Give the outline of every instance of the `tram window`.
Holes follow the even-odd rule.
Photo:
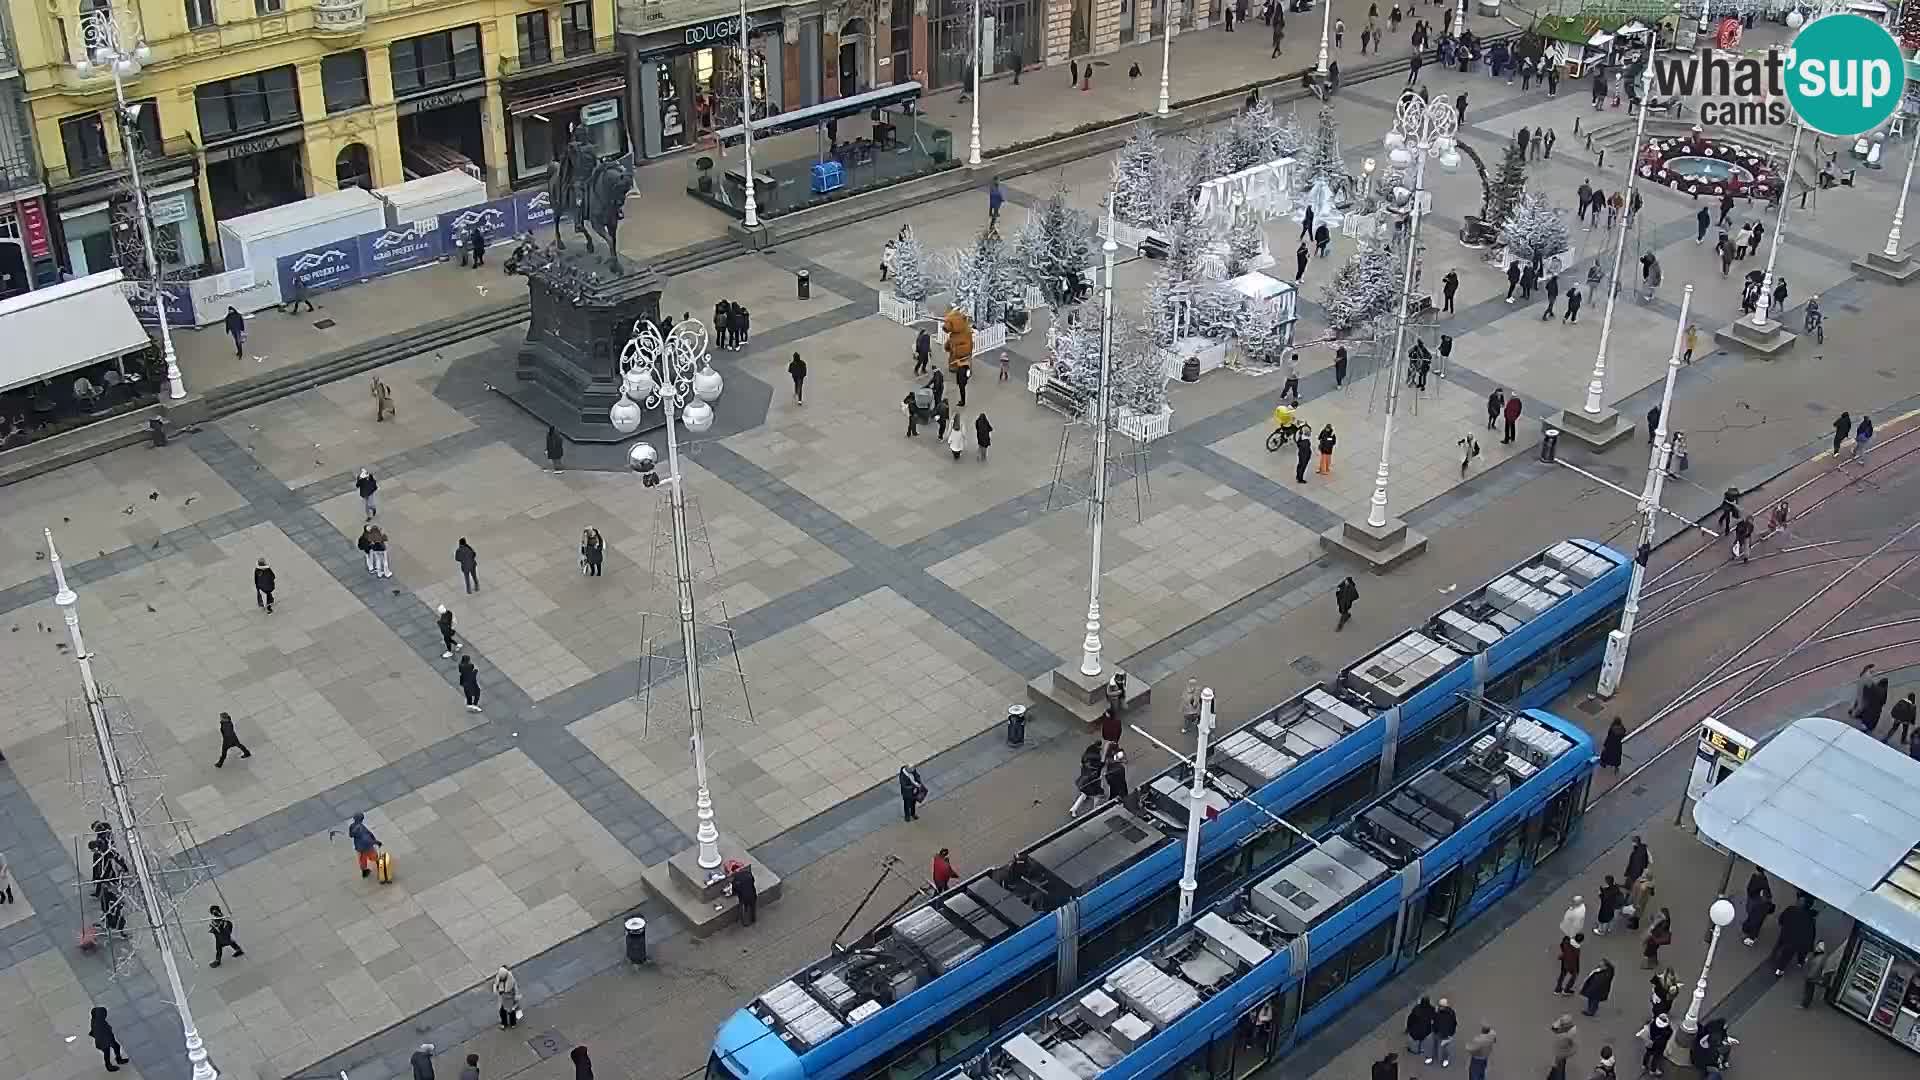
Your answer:
[[[1535,863],[1542,862],[1560,849],[1565,843],[1571,818],[1571,814],[1578,788],[1569,788],[1556,795],[1538,815],[1539,836],[1534,856]]]
[[[1569,661],[1600,644],[1619,623],[1622,609],[1618,607],[1610,607],[1594,617],[1563,642],[1559,653],[1564,661]]]
[[[1520,838],[1518,829],[1510,829],[1478,856],[1473,866],[1473,886],[1476,891],[1512,867],[1519,857]]]
[[[1348,979],[1345,955],[1337,955],[1311,969],[1306,981],[1302,1004],[1302,1011],[1310,1010],[1339,990]]]
[[[979,1021],[988,1027],[999,1027],[1033,1006],[1052,997],[1057,970],[1050,960],[1044,967],[994,999],[981,1011],[986,1014]],[[971,1026],[971,1020],[960,1026]]]
[[[1389,953],[1392,947],[1396,921],[1389,919],[1378,924],[1345,950],[1348,957],[1349,978],[1356,976]]]
[[[1248,862],[1246,868],[1249,872],[1263,868],[1284,855],[1298,844],[1292,833],[1277,824],[1269,823],[1263,831],[1248,841],[1245,847]]]
[[[1503,703],[1510,702],[1518,692],[1519,672],[1514,672],[1495,681],[1488,686],[1486,693],[1488,699],[1497,703]]]
[[[1347,809],[1372,796],[1376,787],[1378,764],[1370,764],[1346,776],[1288,817],[1297,828],[1310,833],[1322,828]]]
[[[1517,692],[1523,693],[1544,681],[1553,672],[1557,669],[1557,650],[1550,649],[1538,655],[1514,673],[1518,680]]]
[[[1462,703],[1402,740],[1396,758],[1396,770],[1403,774],[1423,764],[1459,738],[1464,733],[1467,710],[1466,703]]]
[[[1164,890],[1143,906],[1082,943],[1080,949],[1080,966],[1083,971],[1091,972],[1099,970],[1121,955],[1173,925],[1178,912],[1178,890],[1176,885]]]

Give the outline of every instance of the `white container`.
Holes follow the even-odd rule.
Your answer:
[[[438,215],[486,202],[488,198],[486,183],[459,170],[448,171],[377,189],[373,193],[385,206],[384,228],[394,229],[416,222],[432,222],[437,227]]]
[[[224,268],[230,272],[245,267],[253,270],[258,280],[278,282],[277,261],[282,257],[386,228],[384,203],[359,187],[348,187],[286,205],[218,222],[218,232]],[[284,300],[276,295],[276,303]]]

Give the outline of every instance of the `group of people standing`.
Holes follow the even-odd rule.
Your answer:
[[[750,341],[750,313],[747,308],[736,301],[720,300],[714,305],[713,331],[719,348],[737,352]],[[663,333],[672,326],[670,318],[663,328]]]
[[[967,449],[964,419],[961,410],[966,405],[965,392],[971,369],[961,365],[954,372],[959,401],[950,406],[946,398],[946,376],[943,370],[935,368],[926,383],[911,390],[903,397],[902,408],[907,420],[906,437],[918,437],[920,425],[935,425],[937,440],[944,444],[957,463]],[[979,462],[985,462],[988,458],[995,428],[983,410],[975,414],[972,425]],[[927,372],[930,346],[930,336],[922,330],[917,343],[915,376]]]

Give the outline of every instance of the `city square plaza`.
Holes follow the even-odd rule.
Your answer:
[[[1049,510],[1062,423],[1026,393],[1025,368],[1045,358],[1044,327],[1010,342],[1011,381],[978,362],[965,411],[995,424],[989,461],[903,438],[914,332],[876,314],[879,251],[907,223],[931,250],[968,244],[985,220],[987,169],[978,187],[671,278],[662,310],[705,318],[722,297],[753,310],[752,343],[715,357],[728,385],[713,434],[682,441],[685,480],[719,574],[700,583],[727,610],[747,687],[711,686],[705,750],[722,835],[787,880],[762,929],[686,936],[642,879],[692,842],[693,796],[684,707],[639,693],[639,643],[672,627],[673,581],[659,576],[659,501],[625,467],[624,447],[570,447],[562,473],[547,472],[541,427],[484,386],[482,374],[524,334],[515,329],[426,351],[380,370],[400,406],[396,422],[375,424],[363,380],[349,378],[222,418],[162,449],[125,449],[7,487],[0,519],[0,831],[23,901],[0,909],[0,1076],[65,1080],[99,1068],[84,1031],[89,1004],[109,1005],[138,1077],[185,1077],[178,1025],[151,955],[118,979],[73,944],[87,904],[75,857],[96,811],[69,784],[77,677],[53,595],[43,528],[54,530],[100,680],[129,711],[210,876],[185,897],[193,1012],[225,1076],[403,1075],[411,1043],[482,1052],[487,1075],[563,1076],[566,1044],[594,1042],[599,1076],[677,1077],[697,1069],[724,1013],[821,951],[890,852],[917,869],[937,845],[978,867],[1051,828],[1068,796],[1078,733],[1041,718],[1024,755],[1000,745],[999,725],[1028,682],[1080,654],[1089,556],[1084,507]],[[1107,660],[1162,688],[1141,724],[1177,731],[1177,691],[1194,671],[1221,687],[1224,720],[1235,723],[1527,554],[1582,529],[1603,538],[1633,517],[1629,498],[1570,499],[1566,477],[1534,456],[1543,421],[1583,403],[1606,305],[1592,297],[1575,327],[1504,299],[1503,277],[1455,237],[1481,199],[1475,170],[1427,168],[1426,277],[1461,274],[1446,376],[1400,397],[1390,507],[1433,539],[1430,553],[1387,576],[1366,577],[1352,631],[1331,639],[1331,587],[1356,567],[1328,555],[1319,536],[1367,513],[1391,371],[1357,370],[1336,390],[1328,344],[1302,347],[1303,417],[1341,433],[1332,475],[1294,483],[1291,456],[1265,450],[1279,378],[1221,371],[1171,389],[1173,431],[1151,447],[1149,476],[1114,491],[1106,514],[1102,630]],[[1912,305],[1852,263],[1884,243],[1901,172],[1891,165],[1789,213],[1778,264],[1791,283],[1790,326],[1807,296],[1823,294],[1831,339],[1765,361],[1706,345],[1675,399],[1695,459],[1673,502],[1704,515],[1725,486],[1822,437],[1827,406],[1887,409],[1911,391]],[[447,265],[320,297],[327,321],[263,312],[241,357],[217,331],[180,336],[181,367],[195,392],[518,295],[520,280]],[[1657,251],[1668,282],[1648,304],[1622,290],[1607,346],[1606,401],[1635,424],[1660,394],[1685,281],[1704,339],[1738,313],[1738,286],[1693,239],[1694,201],[1650,187],[1628,248]],[[1545,1052],[1551,927],[1568,894],[1592,887],[1598,868],[1527,898],[1535,909],[1458,958],[1463,1025],[1486,1018],[1503,1032],[1494,1069],[1533,1068]],[[1529,183],[1566,206],[1579,183],[1624,184],[1616,155],[1597,165],[1572,127],[1598,121],[1581,86],[1563,84],[1560,97],[1431,67],[1421,77],[1436,95],[1472,97],[1460,135],[1490,163],[1521,126],[1555,129],[1555,157],[1529,165]],[[1120,52],[1086,95],[1051,68],[985,88],[987,150],[1151,105],[1159,43]],[[1908,1067],[1909,1058],[1830,1010],[1798,1013],[1790,994],[1752,991],[1741,1071]],[[1648,792],[1582,842],[1611,865],[1631,827],[1653,828],[1673,910],[1689,913],[1672,961],[1690,981],[1719,865],[1670,819],[1671,792]],[[1363,80],[1355,43],[1365,8],[1345,2],[1347,85],[1334,100],[1348,165],[1378,156],[1402,77]],[[719,231],[660,168],[643,170],[623,238],[640,260]],[[1272,72],[1257,22],[1243,41],[1213,31],[1175,39],[1175,81],[1187,95]],[[1006,224],[1064,180],[1083,209],[1104,201],[1110,157],[1007,178]],[[1315,1064],[1353,1077],[1391,1041],[1398,984]],[[394,577],[370,578],[353,543],[365,518],[351,479],[364,466],[377,476]],[[485,712],[463,712],[432,618],[444,603],[480,673]],[[355,874],[344,825],[362,811],[400,868],[391,888]],[[1626,978],[1581,1051],[1631,1044],[1640,993]],[[248,954],[210,972],[198,910],[225,904]],[[1318,300],[1352,242],[1306,271],[1297,342],[1326,338]],[[527,997],[527,1028],[494,1032],[489,979],[511,964]],[[923,825],[900,824],[893,777],[916,763],[936,788]],[[1523,399],[1522,437],[1509,446],[1485,428],[1484,401],[1496,386]],[[624,968],[619,926],[638,909],[653,922],[653,963]],[[1725,945],[1715,989],[1762,986],[1755,955]],[[1586,467],[1637,487],[1644,444],[1632,441]],[[220,712],[230,712],[254,755],[213,771]],[[1612,261],[1612,232],[1574,225],[1575,265]],[[590,526],[607,537],[605,577],[581,576],[577,537]],[[251,602],[251,569],[266,557],[281,590],[271,617]],[[1143,293],[1155,266],[1129,258],[1117,271],[1119,307]],[[479,551],[480,592],[466,593],[451,552],[463,536]],[[784,368],[795,350],[810,364],[805,405],[793,403]],[[1285,270],[1298,228],[1282,218],[1266,229]],[[1294,18],[1287,57],[1310,55],[1312,18]],[[1462,476],[1456,442],[1471,433],[1484,453]]]

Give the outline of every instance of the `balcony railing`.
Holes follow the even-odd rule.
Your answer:
[[[111,153],[105,161],[74,165],[49,166],[46,173],[46,186],[56,189],[75,182],[118,174],[125,169],[125,153]],[[197,148],[192,138],[184,134],[164,141],[160,147],[150,148],[142,153],[140,160],[143,171],[182,159],[191,160],[197,155]]]
[[[364,30],[366,19],[365,0],[316,0],[313,9],[313,28],[316,33],[326,35],[343,35],[356,34]]]

